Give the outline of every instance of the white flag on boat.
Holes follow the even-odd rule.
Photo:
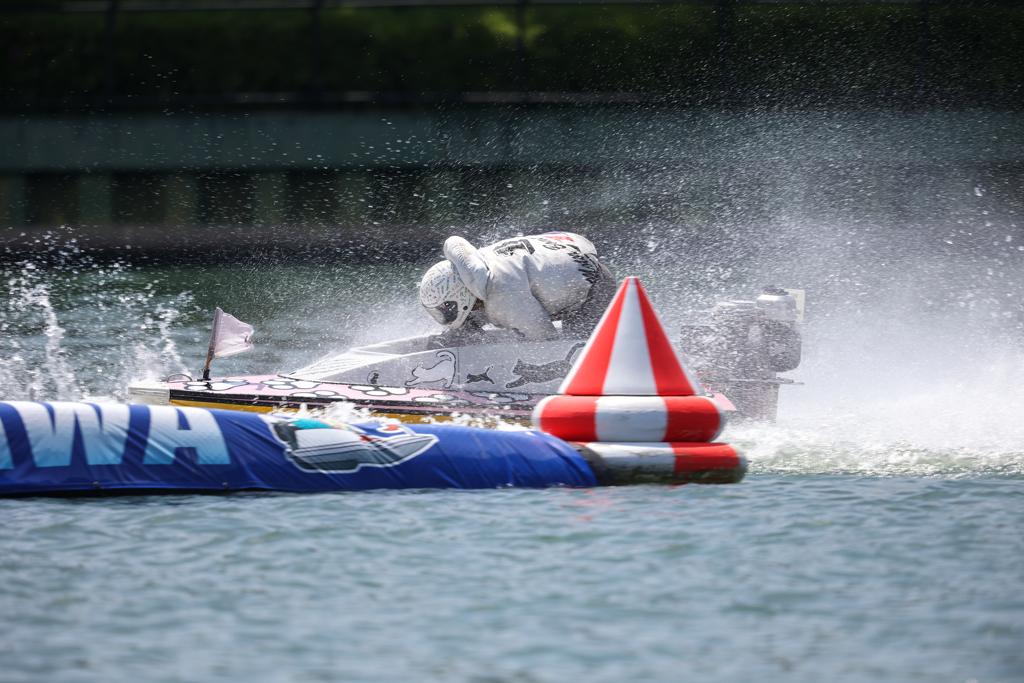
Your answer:
[[[209,347],[208,360],[230,356],[250,350],[254,348],[251,338],[254,333],[254,328],[250,325],[240,321],[233,316],[224,312],[218,307],[216,311]]]

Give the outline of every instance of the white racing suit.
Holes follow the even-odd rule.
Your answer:
[[[583,338],[590,335],[614,295],[615,281],[608,269],[598,261],[594,245],[584,237],[573,233],[557,232],[504,240],[478,250],[462,237],[451,237],[444,243],[444,254],[454,265],[464,283],[484,304],[483,316],[478,312],[466,320],[478,325],[487,322],[502,328],[516,330],[528,340],[547,340],[559,336],[552,320],[561,320],[563,336]]]

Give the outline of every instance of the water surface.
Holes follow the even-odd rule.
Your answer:
[[[816,307],[805,326],[805,363],[792,375],[807,385],[784,388],[778,425],[731,425],[722,438],[744,448],[753,463],[745,481],[736,486],[654,486],[585,490],[413,491],[302,495],[253,495],[0,500],[0,681],[540,681],[936,681],[994,683],[1024,680],[1024,449],[1022,360],[1017,310],[991,294],[1019,291],[1004,281],[947,277],[955,264],[929,261],[901,275],[864,269],[856,278],[829,278],[826,259],[804,276]],[[6,267],[7,298],[0,326],[0,399],[124,401],[128,381],[200,370],[215,305],[257,326],[257,351],[215,363],[215,374],[252,374],[292,368],[354,344],[426,332],[433,326],[414,300],[419,267],[320,267],[235,265],[149,268],[78,261],[56,268],[26,262]],[[724,295],[750,295],[762,279],[793,276],[794,264],[743,270],[690,269],[641,259],[615,264],[618,275],[640,274],[670,327],[691,308]],[[956,272],[989,267],[984,259]]]

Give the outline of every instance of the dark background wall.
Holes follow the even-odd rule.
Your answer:
[[[700,230],[732,225],[769,232],[785,220],[870,220],[906,224],[954,222],[983,191],[1009,223],[1024,203],[1024,2],[557,4],[524,3],[430,7],[338,7],[339,2],[217,0],[21,3],[0,1],[0,173],[0,239],[8,256],[67,240],[99,251],[132,247],[151,252],[264,247],[299,253],[363,254],[380,252],[418,254],[454,229],[480,238],[541,227],[570,227],[619,235],[626,231]]]
[[[331,92],[450,93],[481,91],[634,92],[668,94],[695,100],[719,97],[724,87],[737,96],[793,101],[808,97],[864,100],[922,95],[945,101],[965,96],[1017,97],[1024,83],[1024,6],[1017,2],[797,3],[718,3],[577,5],[521,4],[448,7],[369,7],[330,9],[334,2],[153,2],[148,0],[39,2],[27,6],[23,1],[0,2],[0,48],[6,67],[0,71],[0,93],[9,100],[128,96],[176,96],[315,91]],[[141,11],[161,7],[311,7],[320,9],[208,11]]]

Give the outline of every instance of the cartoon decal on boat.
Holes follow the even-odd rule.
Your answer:
[[[516,388],[527,384],[544,383],[563,378],[568,374],[572,367],[572,360],[577,351],[586,345],[582,342],[574,345],[568,352],[564,359],[540,365],[531,364],[518,359],[512,373],[519,376],[516,380],[506,384],[505,387],[509,389]]]
[[[494,380],[489,377],[488,373],[493,366],[489,366],[480,374],[467,373],[466,378],[466,384],[470,384],[480,382],[487,382],[494,385]]]
[[[445,389],[451,388],[456,376],[457,367],[455,354],[448,350],[442,350],[435,353],[440,362],[428,367],[419,366],[412,370],[413,379],[405,382],[405,386],[415,386],[442,382]]]
[[[188,391],[200,392],[205,391],[229,391],[238,387],[250,384],[247,379],[219,379],[221,380],[201,381],[189,381],[184,384],[184,389]]]
[[[349,385],[350,389],[360,392],[367,396],[384,397],[388,397],[400,395],[405,395],[409,393],[408,389],[404,387],[386,387],[374,385]]]

